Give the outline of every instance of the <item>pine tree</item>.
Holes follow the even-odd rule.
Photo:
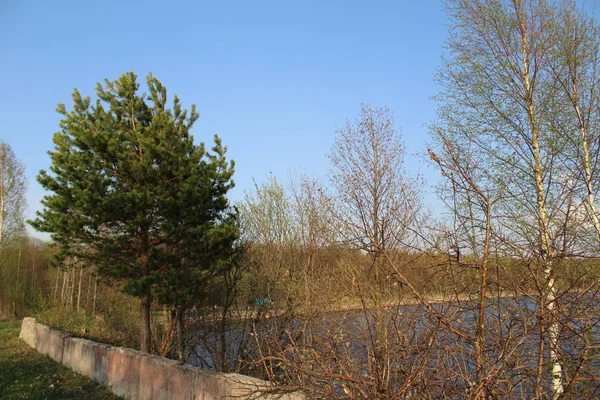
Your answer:
[[[50,233],[60,249],[56,257],[75,256],[95,262],[101,276],[123,283],[124,291],[141,299],[140,350],[147,352],[151,351],[150,310],[153,296],[167,302],[171,300],[164,293],[180,293],[181,282],[199,284],[219,266],[217,249],[224,252],[238,236],[226,194],[232,186],[233,162],[227,163],[225,156],[226,150],[217,136],[212,151],[206,151],[204,144],[195,145],[190,130],[199,116],[193,104],[189,110],[183,110],[176,95],[171,109],[167,108],[167,90],[152,74],[147,77],[149,95],[140,94],[136,74],[128,72],[115,81],[106,80],[104,85],[98,84],[96,90],[98,99],[94,102],[88,97],[83,98],[77,89],[73,93],[73,108],[69,111],[60,103],[57,110],[63,116],[59,131],[54,136],[54,150],[50,152],[52,164],[49,173],[41,170],[37,181],[51,193],[43,198],[44,208],[31,223],[38,230]]]

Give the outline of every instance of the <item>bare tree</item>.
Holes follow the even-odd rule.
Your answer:
[[[386,108],[373,108],[367,105],[362,105],[360,114],[354,122],[348,121],[337,133],[329,157],[332,164],[330,181],[334,191],[328,204],[328,210],[338,229],[337,238],[346,246],[366,253],[369,265],[367,275],[353,273],[352,279],[362,303],[364,313],[368,322],[366,338],[372,353],[368,356],[370,369],[373,373],[375,385],[381,393],[390,391],[390,357],[389,346],[392,341],[385,320],[385,282],[389,279],[396,279],[401,285],[407,283],[398,278],[398,270],[387,267],[390,257],[415,246],[412,233],[420,207],[420,197],[416,178],[409,177],[404,168],[404,157],[405,149],[394,126],[393,114]]]
[[[373,108],[367,105],[362,105],[361,111],[356,121],[347,121],[345,125],[337,131],[335,141],[329,156],[332,166],[330,181],[335,190],[334,199],[335,207],[330,207],[335,218],[343,222],[339,235],[344,242],[373,255],[374,274],[377,278],[380,274],[378,262],[380,252],[398,247],[408,236],[408,229],[414,221],[420,201],[415,179],[408,176],[403,166],[405,150],[394,124],[393,115],[388,108]]]
[[[327,205],[332,219],[337,222],[337,239],[347,246],[365,252],[370,258],[369,272],[375,286],[380,285],[386,279],[389,272],[385,268],[384,254],[390,254],[395,250],[409,249],[415,244],[411,229],[414,228],[421,203],[418,180],[409,176],[404,169],[404,147],[394,125],[393,115],[388,108],[372,108],[364,104],[357,119],[353,122],[347,121],[344,127],[337,131],[335,141],[329,156],[332,164],[330,182],[335,191],[330,194],[331,200]],[[380,295],[380,290],[373,290],[373,300],[377,307],[381,307],[383,299]]]

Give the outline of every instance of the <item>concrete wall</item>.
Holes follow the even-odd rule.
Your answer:
[[[41,353],[49,355],[53,359],[107,387],[114,393],[125,398],[144,400],[212,400],[233,398],[244,399],[275,399],[298,400],[305,399],[304,395],[297,393],[282,396],[261,394],[259,390],[268,388],[268,382],[242,375],[217,373],[181,364],[176,361],[161,357],[151,355],[130,349],[116,347],[79,338],[72,337],[68,332],[36,322],[34,318],[24,318],[20,335],[21,339]]]

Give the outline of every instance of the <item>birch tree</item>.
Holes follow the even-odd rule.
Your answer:
[[[571,2],[562,2],[559,11],[562,17],[559,25],[557,45],[552,54],[551,68],[560,90],[564,104],[564,116],[558,122],[561,132],[569,141],[572,148],[572,156],[568,161],[568,167],[574,171],[574,175],[583,185],[583,197],[589,219],[596,235],[596,239],[600,244],[600,222],[595,197],[597,182],[596,164],[599,154],[598,134],[600,126],[598,111],[600,100],[598,89],[600,81],[600,28],[592,17],[577,9],[576,3]]]
[[[26,205],[25,194],[26,187],[25,170],[23,165],[17,158],[9,144],[0,140],[0,314],[13,318],[19,314],[19,309],[25,302],[25,277],[21,270],[22,266],[23,247],[27,245],[24,226],[24,210]]]
[[[590,21],[574,11],[574,2],[555,3],[543,0],[500,0],[486,1],[450,0],[446,7],[452,21],[447,46],[449,51],[436,78],[443,90],[438,97],[440,122],[436,129],[445,133],[450,146],[458,148],[467,144],[485,157],[485,168],[504,195],[496,206],[500,216],[495,231],[504,237],[504,249],[507,257],[519,256],[528,261],[538,291],[540,336],[535,371],[531,373],[536,397],[543,397],[548,386],[552,399],[561,396],[574,378],[565,376],[560,335],[562,325],[556,274],[567,252],[559,250],[559,239],[573,230],[573,195],[578,189],[572,174],[573,164],[584,178],[588,205],[595,225],[591,161],[585,147],[590,145],[588,129],[594,121],[594,87],[588,84],[594,80],[597,45],[592,35],[583,41],[584,28]],[[574,153],[582,156],[573,163]]]
[[[26,204],[25,197],[26,183],[24,165],[19,161],[8,143],[0,140],[0,261],[2,256],[2,252],[5,245],[24,233],[24,211]]]

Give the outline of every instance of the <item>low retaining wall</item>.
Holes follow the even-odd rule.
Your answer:
[[[273,399],[302,400],[306,397],[299,393],[283,395],[262,395],[259,390],[268,388],[268,382],[238,374],[215,373],[187,365],[183,365],[176,361],[125,348],[117,347],[73,337],[68,332],[37,322],[32,318],[23,318],[20,338],[33,348],[72,369],[107,387],[114,393],[123,397],[138,400],[211,400],[235,398],[242,399]]]

